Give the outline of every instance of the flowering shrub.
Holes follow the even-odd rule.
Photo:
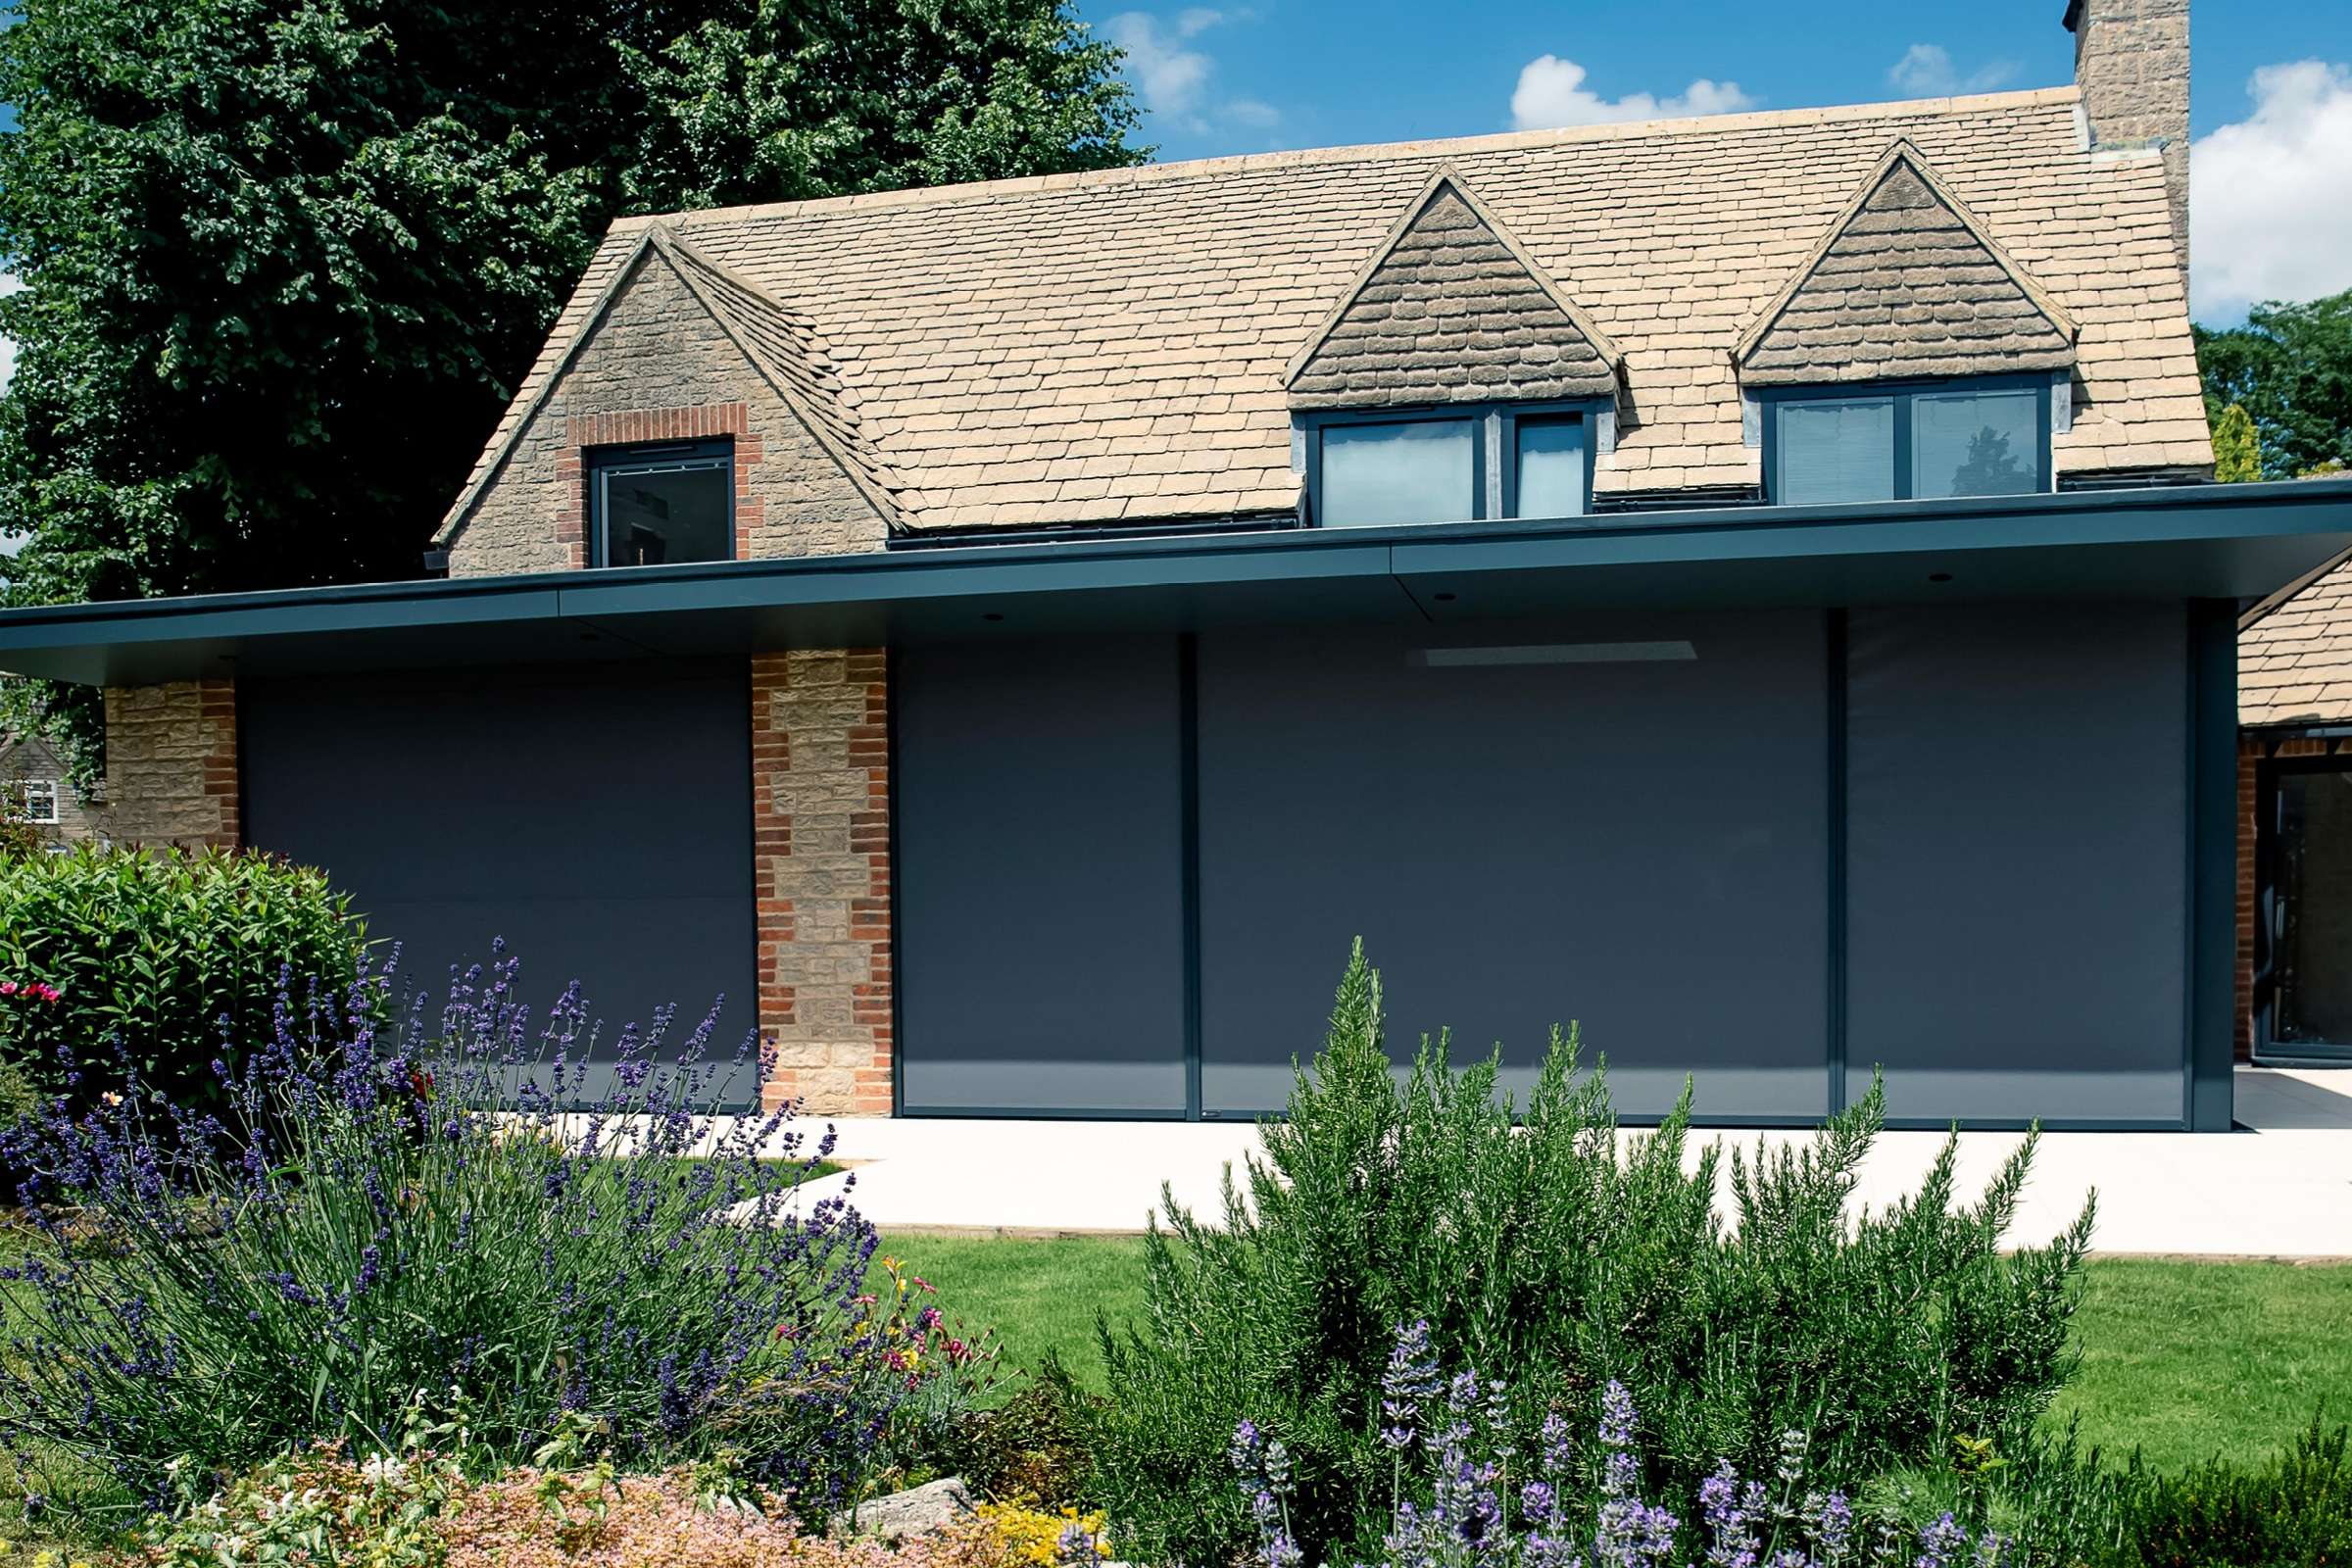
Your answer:
[[[1844,1210],[1883,1115],[1877,1089],[1806,1145],[1752,1161],[1732,1155],[1733,1226],[1716,1219],[1717,1152],[1689,1150],[1690,1097],[1651,1134],[1621,1136],[1602,1074],[1578,1075],[1574,1033],[1555,1037],[1533,1092],[1517,1107],[1497,1093],[1494,1061],[1455,1071],[1443,1039],[1424,1046],[1407,1082],[1395,1077],[1383,1038],[1378,980],[1357,953],[1342,985],[1328,1041],[1211,1221],[1171,1204],[1147,1241],[1145,1312],[1126,1333],[1102,1335],[1109,1396],[1091,1420],[1099,1494],[1139,1556],[1224,1563],[1247,1545],[1250,1526],[1228,1483],[1225,1446],[1246,1414],[1283,1432],[1295,1472],[1298,1541],[1309,1555],[1372,1552],[1387,1529],[1391,1459],[1378,1435],[1390,1324],[1425,1320],[1442,1361],[1478,1364],[1514,1390],[1515,1445],[1533,1452],[1542,1411],[1593,1414],[1601,1386],[1621,1380],[1643,1408],[1642,1460],[1673,1495],[1689,1494],[1725,1455],[1749,1474],[1771,1469],[1783,1431],[1806,1430],[1822,1467],[1851,1477],[1944,1459],[1963,1434],[2017,1452],[2072,1365],[2068,1334],[2091,1214],[2045,1247],[2003,1250],[2034,1147],[2029,1138],[1973,1205],[1955,1201],[1955,1140],[1911,1198],[1857,1218]]]
[[[1393,1457],[1392,1501],[1376,1568],[1663,1568],[1697,1562],[1723,1568],[1995,1568],[2009,1544],[1990,1532],[1976,1539],[1947,1512],[1912,1537],[1887,1528],[1866,1542],[1844,1494],[1804,1489],[1806,1439],[1794,1430],[1781,1435],[1773,1484],[1743,1479],[1729,1460],[1721,1461],[1697,1489],[1698,1528],[1643,1496],[1633,1396],[1614,1380],[1604,1388],[1594,1443],[1581,1451],[1557,1411],[1544,1415],[1535,1451],[1523,1460],[1514,1445],[1513,1390],[1501,1383],[1483,1384],[1473,1370],[1443,1381],[1430,1354],[1427,1324],[1400,1328],[1384,1382],[1382,1445]],[[1246,1419],[1238,1425],[1228,1451],[1256,1539],[1254,1560],[1262,1568],[1299,1568],[1304,1560],[1289,1516],[1296,1484],[1285,1445]]]
[[[340,989],[356,974],[366,932],[321,873],[261,853],[209,850],[194,854],[84,843],[62,853],[0,858],[0,975],[49,987],[48,1006],[32,1011],[0,1004],[0,1055],[51,1094],[73,1087],[66,1080],[78,1071],[90,1085],[113,1073],[118,1040],[149,1085],[178,1101],[203,1101],[215,1091],[210,1061],[228,1048],[268,1039],[281,968]]]
[[[579,1113],[596,1040],[575,988],[539,1018],[515,998],[514,959],[455,979],[446,1008],[379,1030],[392,969],[364,974],[334,1006],[281,990],[273,1026],[234,1069],[218,1062],[222,1111],[198,1110],[153,1090],[128,1059],[120,1087],[77,1115],[61,1106],[0,1150],[24,1179],[47,1240],[6,1271],[0,1308],[14,1351],[0,1366],[0,1438],[28,1464],[56,1455],[92,1467],[160,1503],[191,1475],[211,1479],[316,1438],[376,1446],[410,1420],[420,1391],[463,1453],[511,1464],[532,1456],[568,1419],[590,1419],[617,1462],[691,1460],[737,1448],[751,1476],[814,1513],[854,1489],[893,1412],[940,1360],[935,1323],[912,1329],[869,1299],[864,1285],[876,1235],[842,1196],[804,1203],[794,1194],[801,1172],[830,1150],[831,1133],[808,1150],[785,1112],[721,1119],[718,1085],[762,1070],[746,1040],[730,1061],[710,1056],[714,1016],[676,1044],[668,1012],[622,1033],[602,1067],[610,1088]]]
[[[1076,1568],[1114,1556],[1102,1512],[1082,1513],[1075,1505],[1052,1512],[1015,1503],[985,1502],[978,1505],[980,1548],[989,1559],[988,1568]]]

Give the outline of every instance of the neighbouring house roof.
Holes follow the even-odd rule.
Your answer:
[[[578,290],[556,334],[444,519],[440,534],[445,540],[463,526],[557,384],[557,380],[649,260],[664,263],[886,522],[896,523],[898,480],[866,436],[857,414],[858,396],[843,385],[835,362],[814,322],[678,235],[667,223],[654,222],[636,228],[600,280],[595,263]],[[615,248],[609,239],[597,262]],[[591,279],[598,284],[583,308]]]
[[[2329,724],[2352,722],[2352,561],[2339,561],[2256,606],[2242,621],[2239,642],[2239,713],[2245,725]]]
[[[609,233],[492,446],[493,454],[553,378],[650,228],[671,226],[701,255],[800,321],[827,354],[839,403],[889,473],[898,525],[908,530],[1096,523],[1284,514],[1297,506],[1288,375],[1414,216],[1442,173],[1552,302],[1571,306],[1597,354],[1621,356],[1618,444],[1596,465],[1599,495],[1755,485],[1759,454],[1744,444],[1735,350],[1899,142],[1910,145],[1984,242],[2076,324],[2074,422],[2053,438],[2059,475],[2203,466],[2210,451],[2159,154],[2087,150],[2075,87],[1963,98],[1574,128],[1449,141],[1275,154],[624,220]]]
[[[1287,368],[1284,379],[1293,409],[1335,409],[1506,400],[1614,398],[1620,354],[1578,306],[1562,292],[1450,170],[1442,170],[1404,210],[1396,226]]]
[[[1734,350],[1743,385],[1772,386],[2064,369],[2076,363],[2074,319],[2012,259],[1909,142],[1897,142]]]

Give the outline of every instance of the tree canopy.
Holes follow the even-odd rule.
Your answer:
[[[0,331],[20,343],[18,369],[0,405],[0,527],[34,534],[8,573],[17,601],[114,598],[416,575],[421,551],[605,226],[614,215],[1132,164],[1136,111],[1110,46],[1093,39],[1057,0],[32,0],[0,38],[0,99],[21,107],[21,130],[0,138],[0,258],[27,286],[0,303]]]
[[[2342,293],[2304,304],[2270,303],[2254,307],[2245,325],[2222,330],[2196,329],[2196,343],[2209,416],[2219,438],[2230,407],[2239,406],[2251,420],[2259,451],[2259,478],[2289,478],[2352,463],[2352,289]]]

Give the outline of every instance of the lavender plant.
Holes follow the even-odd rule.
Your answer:
[[[1634,1397],[1620,1382],[1605,1385],[1592,1444],[1580,1448],[1559,1412],[1544,1414],[1536,1450],[1522,1459],[1511,1441],[1513,1390],[1464,1371],[1446,1383],[1442,1403],[1426,1321],[1399,1327],[1384,1384],[1383,1445],[1396,1459],[1387,1525],[1371,1568],[1998,1568],[2010,1544],[1990,1531],[1974,1536],[1948,1512],[1914,1533],[1887,1524],[1866,1543],[1845,1494],[1806,1488],[1806,1437],[1792,1430],[1782,1435],[1772,1482],[1743,1480],[1730,1460],[1721,1460],[1696,1491],[1697,1529],[1643,1493]],[[1260,1568],[1299,1568],[1306,1558],[1294,1534],[1295,1474],[1284,1441],[1244,1418],[1227,1451],[1255,1542],[1250,1558]]]
[[[1535,1086],[1518,1103],[1498,1092],[1494,1058],[1456,1067],[1444,1037],[1423,1041],[1408,1076],[1393,1071],[1376,975],[1357,951],[1341,985],[1325,1049],[1298,1074],[1286,1118],[1263,1129],[1264,1154],[1228,1179],[1219,1213],[1200,1217],[1170,1201],[1147,1243],[1145,1311],[1124,1333],[1102,1332],[1109,1396],[1093,1419],[1099,1494],[1142,1555],[1191,1562],[1229,1562],[1252,1530],[1228,1482],[1225,1447],[1242,1415],[1282,1432],[1294,1477],[1293,1528],[1305,1555],[1372,1552],[1383,1536],[1396,1458],[1389,1404],[1427,1404],[1429,1392],[1389,1386],[1392,1324],[1426,1322],[1429,1349],[1444,1364],[1477,1364],[1514,1390],[1512,1444],[1535,1452],[1543,1410],[1594,1417],[1603,1385],[1619,1380],[1642,1406],[1642,1460],[1674,1495],[1691,1494],[1726,1455],[1745,1474],[1771,1471],[1782,1432],[1807,1431],[1816,1464],[1850,1477],[1946,1461],[1961,1435],[2017,1452],[2072,1365],[2069,1338],[2090,1210],[2045,1246],[2015,1248],[2008,1234],[2034,1152],[2030,1137],[1975,1203],[1958,1199],[1952,1142],[1910,1198],[1865,1216],[1847,1212],[1856,1173],[1883,1121],[1876,1089],[1801,1148],[1730,1166],[1735,1225],[1716,1216],[1717,1151],[1690,1148],[1690,1092],[1654,1132],[1624,1134],[1611,1108],[1605,1071],[1584,1072],[1574,1030],[1556,1034]]]
[[[722,1444],[744,1454],[750,1475],[816,1510],[846,1491],[911,1382],[906,1323],[864,1292],[876,1233],[841,1196],[802,1202],[795,1189],[833,1137],[806,1138],[782,1108],[738,1119],[720,1114],[720,1086],[766,1072],[751,1042],[713,1054],[716,1009],[677,1042],[668,1010],[601,1049],[576,985],[540,1014],[519,1000],[516,961],[502,953],[489,967],[454,976],[445,1006],[388,1004],[398,957],[341,987],[280,986],[270,1036],[216,1065],[218,1112],[151,1090],[125,1049],[119,1083],[92,1098],[77,1079],[3,1147],[47,1240],[5,1272],[0,1437],[31,1474],[54,1459],[101,1470],[149,1502],[166,1498],[174,1474],[223,1474],[311,1440],[341,1438],[381,1452],[422,1405],[449,1412],[457,1446],[487,1461],[522,1461],[567,1422],[591,1421],[611,1454],[629,1463],[698,1458]]]

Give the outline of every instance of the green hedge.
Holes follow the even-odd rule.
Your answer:
[[[84,1070],[83,1094],[120,1077],[117,1041],[145,1078],[170,1093],[209,1091],[212,1060],[268,1038],[282,972],[333,982],[354,974],[366,943],[365,929],[320,871],[256,853],[210,850],[194,853],[81,845],[66,853],[0,859],[0,981],[41,982],[58,990],[54,1003],[12,996],[0,1002],[0,1059],[50,1091],[64,1087],[68,1061]]]

